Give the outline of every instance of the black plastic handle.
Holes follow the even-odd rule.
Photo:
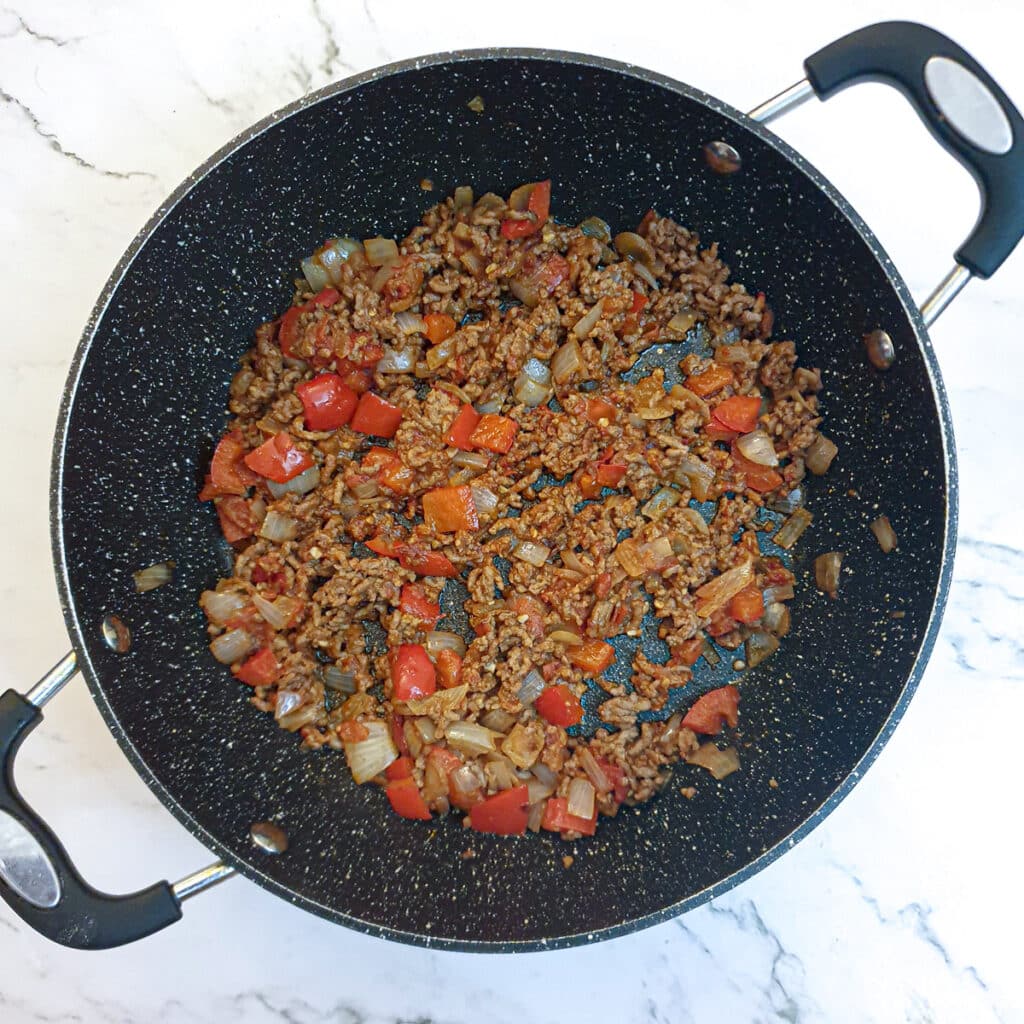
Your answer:
[[[145,937],[179,920],[182,911],[169,884],[164,881],[131,895],[113,896],[96,891],[81,878],[61,844],[48,827],[22,799],[14,783],[13,772],[16,753],[23,739],[42,719],[41,710],[10,689],[0,697],[0,808],[27,830],[41,846],[56,873],[60,887],[60,900],[52,907],[40,907],[15,891],[0,874],[0,895],[23,920],[39,933],[59,944],[78,949],[100,950],[126,944]]]
[[[819,50],[804,62],[808,79],[817,96],[824,100],[849,86],[866,81],[880,81],[895,87],[907,96],[934,137],[969,170],[978,183],[982,196],[982,211],[969,237],[954,255],[957,262],[979,277],[988,278],[1003,263],[1024,235],[1024,121],[1015,106],[988,73],[963,48],[939,32],[919,24],[907,22],[888,22],[872,25],[852,33]],[[1010,149],[1003,153],[992,152],[969,140],[955,128],[929,91],[924,70],[931,58],[947,58],[973,74],[990,93],[1008,120],[1011,133]]]

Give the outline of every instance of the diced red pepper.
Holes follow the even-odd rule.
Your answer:
[[[399,495],[406,496],[411,492],[415,474],[411,467],[406,466],[396,452],[374,445],[363,458],[359,466],[362,473],[370,477],[375,477],[380,485]]]
[[[557,684],[546,688],[534,702],[534,707],[541,716],[552,725],[567,727],[578,724],[583,718],[583,709],[580,701],[566,684]]]
[[[436,675],[434,666],[422,644],[402,644],[388,652],[392,685],[392,698],[396,701],[404,701],[422,698],[430,695],[436,691]]]
[[[617,409],[615,405],[603,398],[587,398],[586,403],[586,419],[593,424],[600,426],[602,421],[606,421],[606,425],[613,423],[617,420]]]
[[[374,393],[368,391],[362,395],[350,424],[353,430],[369,435],[385,438],[393,437],[403,417],[402,410]]]
[[[436,655],[436,668],[439,682],[442,689],[449,689],[459,685],[462,666],[462,659],[455,651],[448,649],[443,649]]]
[[[470,442],[470,438],[480,421],[481,417],[471,404],[465,404],[456,416],[444,438],[446,444],[464,451],[471,451],[475,448]]]
[[[704,431],[708,438],[714,441],[732,442],[739,436],[738,432],[724,427],[713,416],[704,427]]]
[[[263,444],[245,456],[245,464],[256,473],[276,483],[283,484],[315,465],[313,458],[307,453],[296,446],[290,435],[286,431],[275,435]]]
[[[397,556],[401,566],[422,576],[431,576],[458,577],[458,571],[451,561],[442,553],[425,549],[412,545],[404,545]]]
[[[596,805],[591,819],[586,819],[568,813],[568,799],[563,797],[551,797],[547,801],[541,823],[541,827],[549,831],[563,832],[574,831],[584,835],[595,835],[597,818],[598,811]]]
[[[602,489],[601,485],[597,480],[596,476],[590,469],[581,469],[573,476],[579,488],[582,496],[586,499],[594,500],[600,497]]]
[[[399,606],[402,612],[418,619],[428,628],[433,629],[442,616],[440,605],[428,599],[419,585],[406,583],[401,588],[399,600]]]
[[[528,787],[524,784],[498,793],[474,805],[469,812],[471,827],[477,831],[500,835],[522,835],[526,829],[529,810]]]
[[[368,392],[373,382],[372,370],[365,368],[352,368],[346,370],[341,374],[345,385],[358,395],[362,395]]]
[[[215,505],[223,535],[229,543],[234,543],[252,535],[258,530],[259,524],[253,515],[249,501],[239,496],[225,496],[217,499]]]
[[[428,529],[435,533],[479,530],[479,519],[474,502],[472,488],[467,485],[455,487],[444,487],[423,493],[422,504],[424,522]]]
[[[613,787],[613,793],[615,801],[620,804],[624,802],[628,794],[628,784],[624,770],[618,765],[612,763],[602,758],[595,758],[597,763]]]
[[[405,546],[403,542],[391,537],[383,535],[379,535],[370,539],[365,542],[367,547],[374,552],[384,557],[388,557],[398,559]]]
[[[422,318],[426,326],[426,338],[434,345],[440,344],[456,332],[456,322],[452,317],[445,314],[427,314]]]
[[[502,415],[489,413],[481,416],[480,420],[470,436],[470,444],[475,448],[482,448],[496,453],[503,454],[507,453],[511,448],[519,428],[518,424],[510,418]]]
[[[629,311],[630,315],[636,315],[640,313],[648,303],[647,295],[634,291],[632,293],[633,297],[631,306]]]
[[[730,684],[711,691],[699,698],[689,710],[683,720],[681,725],[698,733],[713,735],[719,733],[725,723],[734,728],[738,722],[739,691],[735,685]]]
[[[296,385],[295,390],[303,404],[306,429],[316,431],[334,430],[349,423],[359,402],[359,396],[345,384],[340,376],[334,373],[324,373],[309,381]]]
[[[200,500],[205,501],[221,495],[244,495],[249,487],[259,482],[260,478],[245,465],[244,458],[248,451],[240,430],[234,430],[224,435],[218,443],[212,458],[207,483],[200,495]]]
[[[410,777],[406,777],[389,782],[386,788],[387,797],[394,811],[403,818],[419,820],[431,820],[431,814],[414,779]]]
[[[581,669],[587,674],[593,676],[598,674],[608,668],[615,661],[615,651],[612,645],[602,640],[585,638],[582,643],[569,649],[568,656],[570,662]]]
[[[294,347],[298,339],[298,322],[300,315],[308,309],[308,305],[304,304],[299,306],[292,306],[282,316],[278,330],[278,341],[282,354],[287,358],[295,358]]]
[[[758,464],[744,457],[734,444],[732,448],[732,456],[734,468],[742,477],[747,487],[760,493],[765,493],[779,487],[783,482],[782,476],[771,467]]]
[[[281,672],[281,667],[269,646],[260,649],[240,665],[232,669],[232,673],[241,681],[253,687],[268,686],[275,682]]]
[[[741,433],[748,433],[756,428],[761,406],[761,399],[756,396],[733,396],[720,403],[713,411],[713,418],[721,427]]]
[[[728,613],[724,608],[722,608],[713,613],[709,624],[707,628],[707,632],[711,637],[716,638],[723,636],[731,632],[737,628],[738,624]]]
[[[764,603],[761,590],[756,585],[751,585],[738,592],[730,601],[728,605],[729,614],[739,622],[747,624],[755,622],[764,615]]]
[[[720,363],[713,363],[702,373],[688,377],[686,381],[686,387],[697,395],[705,398],[716,393],[734,380],[732,370]]]
[[[627,471],[627,466],[624,464],[610,463],[599,463],[596,467],[596,480],[602,487],[615,488],[620,484]]]
[[[672,648],[673,660],[687,666],[694,666],[703,654],[705,640],[700,636],[695,636]]]
[[[404,731],[404,716],[396,713],[391,716],[389,722],[389,726],[393,741],[401,756],[410,756],[411,752]]]
[[[385,776],[389,781],[393,781],[405,778],[411,778],[413,773],[413,761],[410,755],[402,755],[385,768]]]
[[[530,236],[539,231],[548,218],[550,206],[551,182],[547,180],[533,185],[527,203],[527,211],[534,216],[522,220],[508,219],[504,220],[501,225],[501,235],[508,239],[517,239]]]
[[[319,292],[311,301],[312,305],[316,305],[326,307],[332,306],[338,302],[340,298],[339,292],[332,287],[326,287]]]

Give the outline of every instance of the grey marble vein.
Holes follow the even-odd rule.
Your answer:
[[[16,25],[12,32],[0,32],[0,38],[11,38],[23,34],[28,36],[39,42],[47,43],[60,48],[83,41],[81,37],[74,37],[62,38],[45,33],[32,28],[18,12],[11,8],[4,7],[0,10],[0,14],[7,15],[15,19]]]
[[[321,72],[329,78],[333,77],[336,65],[350,72],[354,72],[356,68],[341,56],[341,51],[334,33],[333,25],[323,12],[320,0],[311,0],[311,4],[314,18],[323,31],[324,55],[320,65]]]

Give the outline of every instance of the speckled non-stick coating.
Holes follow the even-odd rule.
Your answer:
[[[823,818],[872,760],[904,709],[930,649],[947,584],[955,523],[955,474],[947,409],[924,328],[898,275],[865,226],[822,178],[770,133],[714,99],[648,72],[588,57],[523,50],[454,54],[396,66],[326,89],[256,127],[201,168],[164,206],[119,266],[101,299],[72,369],[53,460],[54,551],[67,620],[92,691],[114,734],[147,783],[190,830],[248,876],[309,910],[362,930],[416,943],[489,950],[535,949],[588,941],[648,924],[701,903],[766,864]],[[597,213],[618,229],[633,227],[650,205],[717,241],[737,280],[767,293],[777,314],[775,337],[796,339],[804,361],[823,368],[827,428],[841,450],[829,477],[809,484],[815,521],[795,559],[798,579],[793,631],[777,655],[742,680],[742,771],[721,784],[690,767],[655,802],[601,822],[596,839],[567,845],[547,834],[512,841],[463,831],[455,817],[427,825],[399,820],[375,787],[355,787],[340,756],[309,753],[246,702],[247,692],[210,658],[196,596],[229,566],[212,507],[195,502],[198,481],[224,421],[228,382],[254,327],[286,306],[299,259],[330,234],[402,235],[428,205],[462,182],[506,194],[516,183],[552,177],[554,216],[569,222]],[[831,548],[847,552],[841,594],[833,603],[814,590],[811,561]],[[864,356],[861,334],[881,326],[893,336],[899,357],[888,375],[872,369]],[[712,138],[730,141],[744,157],[741,174],[718,177],[703,164],[700,146]],[[274,859],[250,845],[249,825],[262,818],[277,821],[291,836],[288,854]],[[131,572],[165,558],[178,564],[174,584],[139,596]],[[98,624],[108,612],[123,616],[134,636],[130,652],[120,656],[103,645]],[[882,511],[899,534],[899,552],[884,557],[867,526]],[[486,102],[483,115],[465,106],[478,93]],[[677,791],[690,782],[699,790],[691,802]],[[699,672],[689,694],[710,684]]]

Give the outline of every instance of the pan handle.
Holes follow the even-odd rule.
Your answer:
[[[74,948],[95,950],[111,948],[143,938],[181,919],[180,900],[220,878],[198,883],[193,875],[184,889],[161,882],[130,895],[112,896],[93,889],[79,874],[56,836],[20,795],[14,781],[15,757],[22,742],[43,717],[39,706],[59,691],[77,670],[76,656],[71,652],[25,697],[10,689],[0,696],[0,895],[13,911],[35,930],[56,943]]]

